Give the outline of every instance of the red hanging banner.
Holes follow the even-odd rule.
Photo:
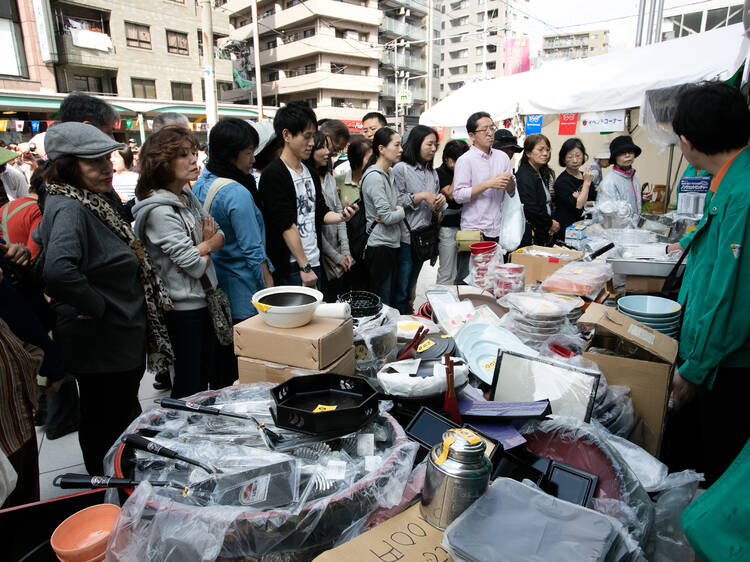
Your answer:
[[[559,126],[558,135],[575,135],[576,133],[578,117],[578,113],[562,113],[559,117]]]

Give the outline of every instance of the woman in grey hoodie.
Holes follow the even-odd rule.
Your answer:
[[[218,283],[210,255],[223,247],[224,239],[213,218],[204,211],[199,201],[186,184],[196,179],[200,171],[197,163],[198,141],[189,130],[176,127],[166,127],[148,138],[141,151],[141,172],[136,189],[137,204],[133,208],[135,234],[143,242],[171,296],[174,308],[166,314],[167,327],[175,356],[174,370],[175,374],[171,396],[175,398],[187,396],[206,389],[213,371],[214,351],[217,342],[208,311],[203,278],[213,287]]]
[[[373,138],[373,152],[361,182],[361,196],[365,206],[368,237],[365,253],[365,262],[370,275],[371,287],[386,305],[393,306],[394,284],[397,278],[401,232],[399,224],[405,216],[404,210],[398,203],[398,191],[390,176],[391,167],[400,160],[402,152],[401,137],[390,128],[380,128]]]

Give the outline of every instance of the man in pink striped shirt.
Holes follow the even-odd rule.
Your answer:
[[[470,150],[460,157],[455,164],[453,197],[456,202],[463,205],[461,216],[461,230],[480,230],[486,240],[497,241],[500,233],[502,206],[505,191],[511,197],[515,195],[516,184],[509,157],[501,151],[492,148],[496,128],[489,114],[485,112],[478,112],[471,115],[467,121],[467,130],[472,143]],[[469,265],[469,252],[460,252],[458,256],[456,284],[461,284],[468,273]]]

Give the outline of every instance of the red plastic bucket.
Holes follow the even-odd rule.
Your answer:
[[[469,246],[470,250],[473,255],[477,255],[494,251],[497,247],[497,243],[493,241],[482,241],[473,243]]]

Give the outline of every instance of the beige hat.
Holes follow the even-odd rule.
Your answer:
[[[601,144],[597,151],[594,155],[594,159],[598,160],[601,159],[609,159],[610,155],[610,142],[606,142]]]

